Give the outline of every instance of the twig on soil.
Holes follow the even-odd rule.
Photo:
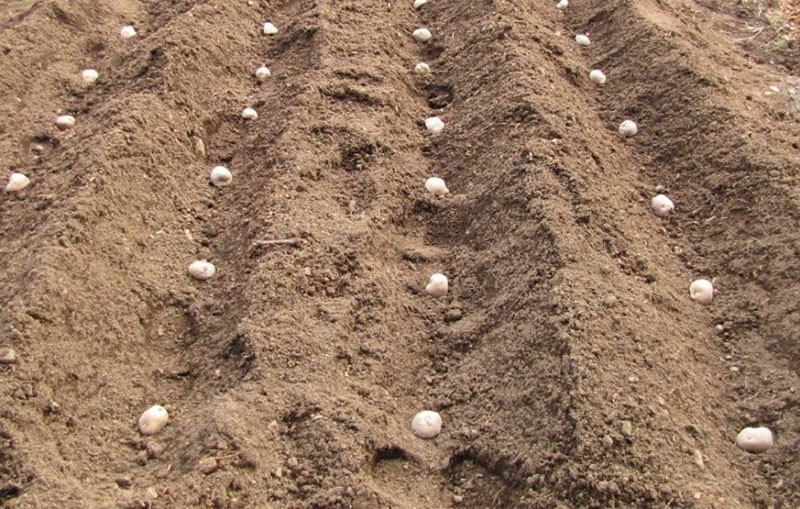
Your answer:
[[[766,27],[759,27],[752,36],[747,37],[738,39],[734,39],[734,42],[742,42],[751,40],[757,37],[763,32]]]
[[[219,461],[236,457],[240,455],[241,455],[241,450],[237,452],[232,454],[221,456],[216,456],[212,457],[216,460]]]
[[[300,238],[289,238],[287,239],[279,239],[259,240],[255,240],[251,243],[255,246],[260,246],[283,245],[288,245],[294,247],[300,247],[301,243]]]

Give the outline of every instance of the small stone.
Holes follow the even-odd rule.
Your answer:
[[[464,498],[463,496],[459,495],[453,495],[453,501],[455,504],[459,504],[463,502]]]
[[[195,138],[194,148],[197,154],[204,158],[206,157],[206,150],[204,141],[200,138]]]
[[[717,324],[714,328],[715,333],[720,334],[724,331],[724,326],[721,324]]]
[[[15,363],[17,359],[16,352],[11,348],[3,347],[5,348],[0,348],[0,364],[11,364]]]
[[[616,296],[613,295],[609,295],[604,299],[603,304],[607,307],[611,307],[615,306],[618,300]]]
[[[132,485],[132,480],[131,478],[127,476],[123,476],[123,477],[118,478],[114,481],[119,487],[125,489],[129,489]]]
[[[614,442],[612,437],[608,435],[606,435],[602,438],[602,442],[605,447],[609,448],[613,446]]]
[[[655,188],[655,192],[660,193],[664,192],[666,189],[664,185],[658,184]]]
[[[296,457],[291,457],[286,461],[286,466],[293,472],[299,469],[299,463]]]
[[[218,463],[215,457],[207,457],[202,459],[197,463],[196,468],[204,474],[208,475],[214,472],[218,469]]]
[[[700,450],[696,449],[694,449],[693,454],[693,461],[699,468],[703,469],[704,467],[704,461],[703,456]]]
[[[629,421],[622,421],[621,424],[621,432],[624,436],[629,437],[633,436],[632,435],[632,423]]]
[[[448,309],[445,315],[445,322],[455,322],[461,320],[463,316],[462,310],[458,308]]]
[[[45,147],[43,145],[39,144],[36,144],[32,146],[31,149],[34,153],[40,154],[44,152],[45,151]]]

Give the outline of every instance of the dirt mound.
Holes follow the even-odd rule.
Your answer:
[[[0,346],[13,348],[17,359],[0,366],[0,499],[7,507],[796,507],[800,502],[798,383],[798,133],[796,57],[776,20],[754,38],[752,25],[761,13],[681,0],[572,2],[563,13],[552,4],[505,0],[424,4],[317,0],[236,2],[44,0],[5,8],[0,37],[4,63],[0,153],[7,169],[30,176],[30,188],[1,196]],[[778,445],[762,455],[748,455],[732,443],[739,429],[752,423],[771,427]],[[163,404],[171,415],[169,426],[153,437],[140,436],[134,423],[151,404]],[[427,442],[411,434],[410,419],[423,408],[441,412],[443,433]],[[698,277],[714,278],[717,295],[709,308],[688,299],[688,283]],[[654,218],[648,204],[657,191],[669,194],[678,207],[669,219]],[[219,272],[209,281],[192,281],[186,267],[195,259],[211,260]],[[425,295],[426,279],[439,270],[451,279],[447,297]],[[434,199],[422,186],[431,175],[444,177],[452,195]],[[232,169],[232,185],[211,187],[207,173],[218,164]],[[447,124],[441,136],[427,134],[423,119],[435,113]],[[640,134],[624,140],[616,129],[625,118],[638,122]],[[59,132],[52,121],[65,112],[76,116],[75,128]],[[410,36],[416,26],[429,26],[434,39],[422,45]],[[590,69],[602,68],[609,81],[600,87],[587,79]],[[88,87],[79,77],[86,67],[98,69],[100,78]],[[412,71],[418,61],[430,63],[433,75],[422,79]],[[264,62],[273,76],[259,83],[253,73]],[[138,36],[124,41],[118,31],[131,22]],[[280,28],[272,37],[260,32],[265,20]],[[574,43],[576,32],[592,37],[588,48]],[[241,119],[245,106],[258,110],[258,120]]]

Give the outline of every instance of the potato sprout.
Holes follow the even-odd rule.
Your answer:
[[[774,446],[774,438],[772,433],[767,427],[746,427],[739,432],[736,438],[736,442],[737,446],[746,451],[756,453],[763,452]]]
[[[692,282],[689,289],[691,299],[701,304],[709,304],[712,302],[714,291],[712,282],[706,279],[699,279]]]
[[[162,429],[167,423],[169,418],[167,410],[159,405],[154,405],[145,411],[140,417],[138,421],[138,427],[141,433],[145,435],[151,435],[156,433]]]
[[[435,117],[430,117],[425,120],[425,125],[428,131],[436,135],[440,134],[443,130],[445,126],[444,122],[437,116],[433,116]]]
[[[64,130],[74,127],[75,123],[75,118],[70,115],[61,115],[56,118],[55,123],[59,129]]]
[[[28,177],[21,173],[16,172],[12,172],[10,176],[7,184],[4,191],[10,192],[14,192],[19,191],[27,187],[31,183]]]
[[[191,276],[199,280],[207,280],[215,275],[216,270],[215,266],[211,263],[205,260],[198,260],[190,263],[188,270]]]
[[[129,39],[137,35],[137,33],[134,27],[130,25],[124,25],[120,31],[120,34],[123,39]]]
[[[88,84],[92,83],[98,79],[99,74],[96,70],[92,69],[86,69],[81,72],[81,77],[84,82]]]
[[[563,10],[567,8],[569,4],[568,0],[561,0],[557,3],[556,7],[560,10]]]
[[[278,29],[277,28],[274,24],[270,22],[267,22],[263,24],[263,33],[266,35],[274,35],[278,33]]]
[[[444,180],[440,178],[436,177],[432,177],[426,180],[425,186],[426,190],[433,194],[435,196],[440,197],[445,195],[449,193],[449,191],[445,184]]]
[[[589,46],[590,44],[590,40],[588,36],[584,34],[579,34],[575,36],[575,39],[576,43],[582,46]]]
[[[416,414],[412,420],[411,427],[414,434],[421,438],[432,438],[436,436],[441,432],[442,424],[442,419],[439,413],[425,410]]]
[[[601,70],[595,69],[590,72],[589,77],[592,82],[596,84],[604,84],[606,81],[606,76]]]
[[[230,184],[232,180],[232,174],[226,167],[222,166],[215,166],[211,171],[210,175],[210,179],[213,185],[217,187],[224,187]]]
[[[435,273],[430,277],[429,281],[426,286],[425,291],[429,294],[436,297],[440,297],[445,296],[448,292],[448,278],[443,274],[439,273]]]
[[[659,217],[666,217],[672,213],[675,208],[674,204],[671,199],[666,196],[667,195],[659,194],[652,198],[651,203],[651,207],[655,215]]]
[[[419,28],[414,30],[412,34],[416,40],[421,42],[425,42],[431,39],[432,35],[430,31],[426,28]]]
[[[262,81],[270,77],[271,76],[271,72],[269,68],[265,65],[261,65],[255,72],[255,75],[258,81]]]
[[[415,65],[415,71],[418,75],[422,76],[426,76],[429,75],[431,71],[430,67],[427,63],[421,62]]]
[[[243,110],[242,114],[242,118],[246,120],[256,120],[258,117],[258,113],[253,109],[248,107]]]
[[[619,133],[624,136],[628,137],[632,137],[638,133],[638,127],[636,123],[631,120],[625,120],[620,124],[619,129]]]
[[[415,0],[413,4],[414,9],[418,9],[427,3],[428,3],[428,0]]]

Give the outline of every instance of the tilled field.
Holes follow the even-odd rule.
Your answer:
[[[157,1],[41,0],[3,3],[0,30],[0,155],[5,171],[26,173],[32,184],[21,192],[0,194],[0,348],[11,348],[17,358],[0,365],[0,504],[22,508],[475,507],[580,508],[642,507],[791,508],[800,506],[800,257],[800,85],[794,27],[757,2],[666,0],[574,0],[563,13],[549,0],[433,0],[415,11],[411,0]],[[765,425],[775,433],[775,447],[752,455],[734,444],[740,428]],[[445,422],[440,436],[426,441],[410,432],[411,417],[423,409],[437,410]],[[170,411],[170,423],[158,434],[143,437],[135,427],[140,414],[155,403]],[[698,278],[714,279],[715,301],[704,307],[688,297],[689,282]],[[424,292],[429,275],[440,270],[449,277],[450,293],[438,299]],[[206,282],[191,279],[186,267],[197,258],[214,262],[218,273]],[[663,220],[650,212],[650,199],[660,191],[674,199],[676,211]],[[233,171],[231,186],[213,188],[207,175],[218,164]],[[431,175],[445,178],[451,194],[437,199],[423,185]],[[424,119],[438,114],[447,125],[439,136],[426,131]],[[616,129],[625,118],[638,122],[639,134],[624,139]],[[52,123],[58,114],[74,114],[76,126],[63,132]],[[425,25],[434,35],[426,44],[415,41],[411,31]],[[99,70],[99,80],[87,86],[79,76],[85,67]],[[253,73],[263,62],[273,75],[260,83]],[[596,67],[609,78],[602,86],[587,79]],[[413,73],[420,60],[431,64],[430,77]],[[131,40],[119,37],[128,22],[139,32]],[[576,45],[575,33],[589,33],[591,46]],[[261,33],[265,20],[279,27],[275,36]],[[257,120],[241,119],[245,106],[258,110]]]

